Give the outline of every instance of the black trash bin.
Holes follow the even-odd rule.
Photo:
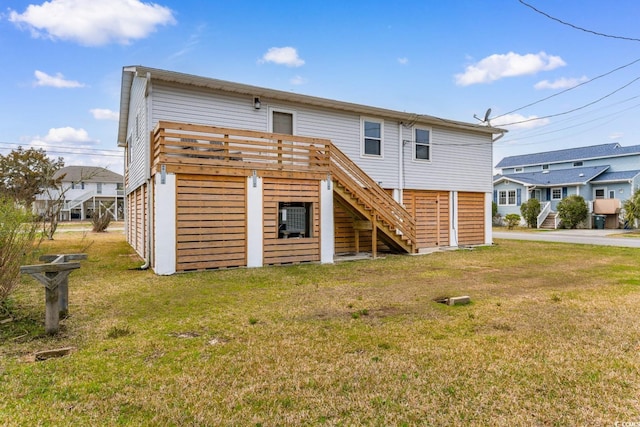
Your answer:
[[[605,227],[606,216],[602,215],[594,215],[594,228],[597,229],[604,229]]]

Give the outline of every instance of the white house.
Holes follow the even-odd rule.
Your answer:
[[[118,144],[125,149],[125,170],[128,241],[158,275],[182,271],[303,262],[333,262],[335,257],[343,253],[391,251],[415,253],[435,248],[491,244],[492,146],[495,137],[505,132],[501,129],[229,82],[140,66],[123,68]]]
[[[52,200],[58,200],[61,192],[63,199],[63,204],[59,219],[63,221],[89,219],[94,212],[102,213],[106,211],[110,212],[115,220],[124,220],[124,176],[104,168],[85,166],[66,166],[56,172],[54,179],[61,179],[60,191],[49,189],[37,196],[34,206],[35,212],[42,212],[46,204]]]

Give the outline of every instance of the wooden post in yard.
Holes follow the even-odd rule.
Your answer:
[[[80,262],[69,262],[72,260],[79,260],[88,258],[86,254],[72,254],[68,255],[46,255],[41,257],[40,260],[50,261],[49,263],[37,265],[21,266],[19,271],[23,274],[29,274],[45,286],[45,330],[47,334],[54,334],[58,332],[60,316],[68,316],[68,276],[72,270],[80,268]]]
[[[53,264],[62,263],[79,260],[87,260],[87,254],[67,254],[65,255],[44,255],[39,258],[40,261],[48,262]],[[64,277],[59,286],[59,309],[61,318],[66,318],[68,315],[68,277]],[[56,273],[44,273],[49,277],[54,277]]]

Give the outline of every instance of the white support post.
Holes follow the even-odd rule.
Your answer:
[[[256,176],[247,177],[247,263],[247,267],[262,267],[264,255],[263,228],[263,178]]]
[[[320,235],[321,257],[321,263],[333,263],[335,251],[334,228],[333,184],[333,183],[330,179],[320,181]]]
[[[160,184],[160,174],[156,174],[153,188],[155,193],[153,198],[154,208],[155,227],[150,227],[155,230],[153,254],[154,254],[154,264],[153,269],[157,275],[170,275],[176,273],[176,222],[176,176],[173,174],[166,174],[165,183]]]
[[[493,196],[492,192],[488,192],[490,193],[485,193],[485,245],[493,245],[492,230],[492,208]]]
[[[449,232],[450,236],[450,246],[454,247],[458,247],[458,191],[450,191],[450,228]]]

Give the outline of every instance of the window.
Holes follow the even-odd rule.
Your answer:
[[[102,194],[102,191],[103,183],[100,182],[96,183],[97,190],[96,188],[97,195],[98,194]]]
[[[363,145],[363,154],[370,156],[382,156],[382,144],[383,122],[370,119],[363,119],[362,123]]]
[[[562,198],[562,188],[552,188],[551,191],[552,200],[561,200]]]
[[[275,133],[294,135],[294,117],[293,113],[280,111],[272,111],[272,132]]]
[[[604,199],[605,197],[605,189],[599,188],[600,189],[595,189],[595,199]]]
[[[522,173],[524,170],[524,168],[520,167],[518,168],[514,168],[514,173]]]
[[[516,190],[500,190],[499,193],[498,204],[501,205],[511,205],[515,206],[516,204]]]
[[[414,155],[414,159],[419,160],[430,160],[430,138],[431,132],[429,129],[419,128],[414,128],[414,135],[415,146]]]
[[[583,162],[581,161],[576,161],[578,162],[573,162],[573,166],[575,167],[579,167],[583,166]]]
[[[610,199],[614,199],[615,197],[615,190],[609,190],[609,197]]]
[[[278,238],[303,238],[312,236],[312,203],[304,202],[280,202],[278,205]]]
[[[545,170],[549,170],[549,164],[544,164],[543,166],[542,164],[542,168],[543,172]]]

